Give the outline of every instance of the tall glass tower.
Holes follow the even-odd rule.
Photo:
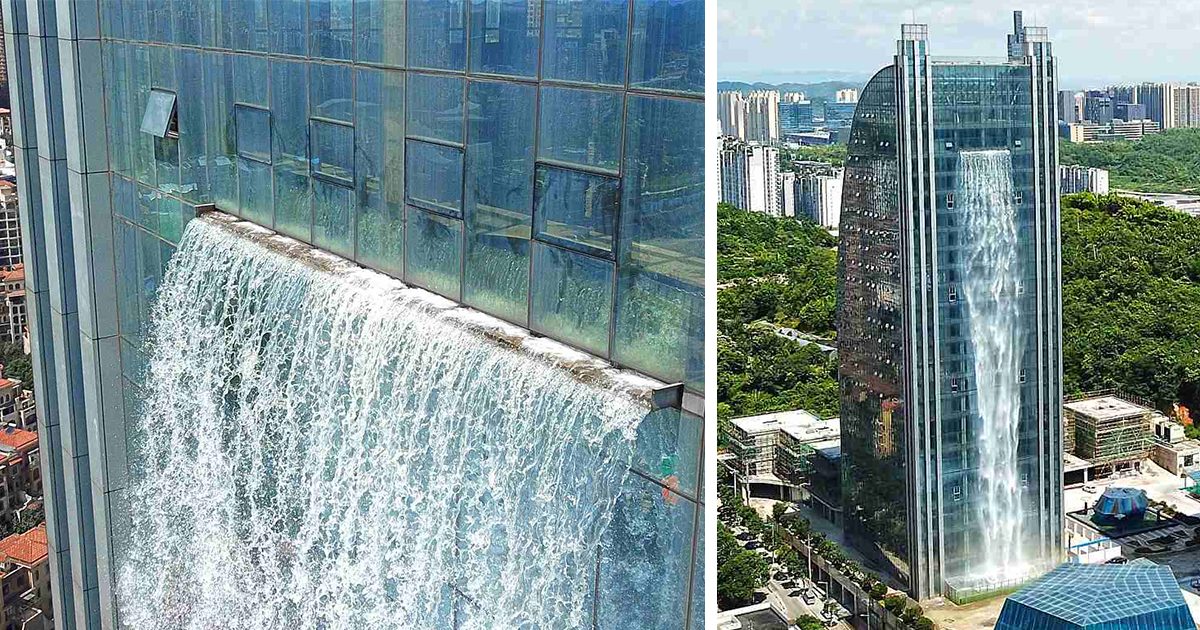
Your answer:
[[[636,462],[628,466],[605,536],[584,563],[587,627],[701,628],[703,624],[703,506],[700,501],[704,326],[704,1],[681,0],[2,0],[24,238],[56,621],[57,628],[122,627],[115,574],[144,541],[129,540],[130,511],[148,499],[132,492],[133,430],[146,389],[147,332],[156,294],[197,213],[216,210],[383,274],[622,370],[663,383],[676,393],[639,431]],[[467,595],[454,591],[447,606],[467,605]],[[491,380],[516,382],[517,374],[486,374]]]
[[[854,116],[844,183],[839,265],[838,318],[844,497],[848,535],[855,544],[895,570],[916,597],[962,596],[1022,581],[1061,556],[1061,313],[1054,58],[1044,28],[1022,26],[1018,15],[1007,58],[945,59],[929,56],[926,25],[904,24],[893,64],[879,71],[866,86]]]

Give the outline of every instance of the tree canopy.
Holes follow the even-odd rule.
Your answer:
[[[1059,142],[1061,164],[1076,164],[1110,170],[1110,187],[1147,192],[1200,192],[1200,129],[1180,128],[1146,136],[1139,140],[1092,143],[1075,143],[1064,141]]]
[[[719,608],[727,610],[753,604],[755,591],[765,584],[769,575],[770,568],[766,561],[757,553],[742,548],[724,523],[718,523],[718,546],[717,550],[718,570],[718,596]]]

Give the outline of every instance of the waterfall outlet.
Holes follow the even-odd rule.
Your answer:
[[[212,219],[192,220],[165,274],[150,318],[140,414],[132,414],[128,531],[117,561],[118,601],[123,626],[141,628],[373,628],[569,628],[590,625],[597,549],[632,459],[637,428],[647,409],[631,395],[583,381],[559,366],[465,331],[426,293],[343,263],[331,272],[245,238]]]
[[[979,495],[973,499],[982,536],[978,543],[980,551],[973,572],[976,577],[991,579],[1016,578],[1025,572],[1021,531],[1022,504],[1017,467],[1021,392],[1018,380],[1023,347],[1017,289],[1021,274],[1018,255],[1017,210],[1013,197],[1011,158],[1009,151],[965,151],[960,153],[959,194],[967,242],[962,283],[974,352],[975,382],[980,423],[977,438]]]

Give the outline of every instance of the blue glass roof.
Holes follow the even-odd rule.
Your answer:
[[[1191,630],[1195,628],[1178,584],[1167,566],[1144,564],[1113,565],[1063,564],[1009,597],[997,622],[996,629],[1039,628],[1153,628],[1157,630]],[[1122,625],[1106,625],[1120,621]]]

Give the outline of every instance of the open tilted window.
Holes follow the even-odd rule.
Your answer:
[[[178,137],[178,129],[176,111],[176,93],[158,89],[151,89],[146,104],[140,130],[160,138],[171,137]]]

